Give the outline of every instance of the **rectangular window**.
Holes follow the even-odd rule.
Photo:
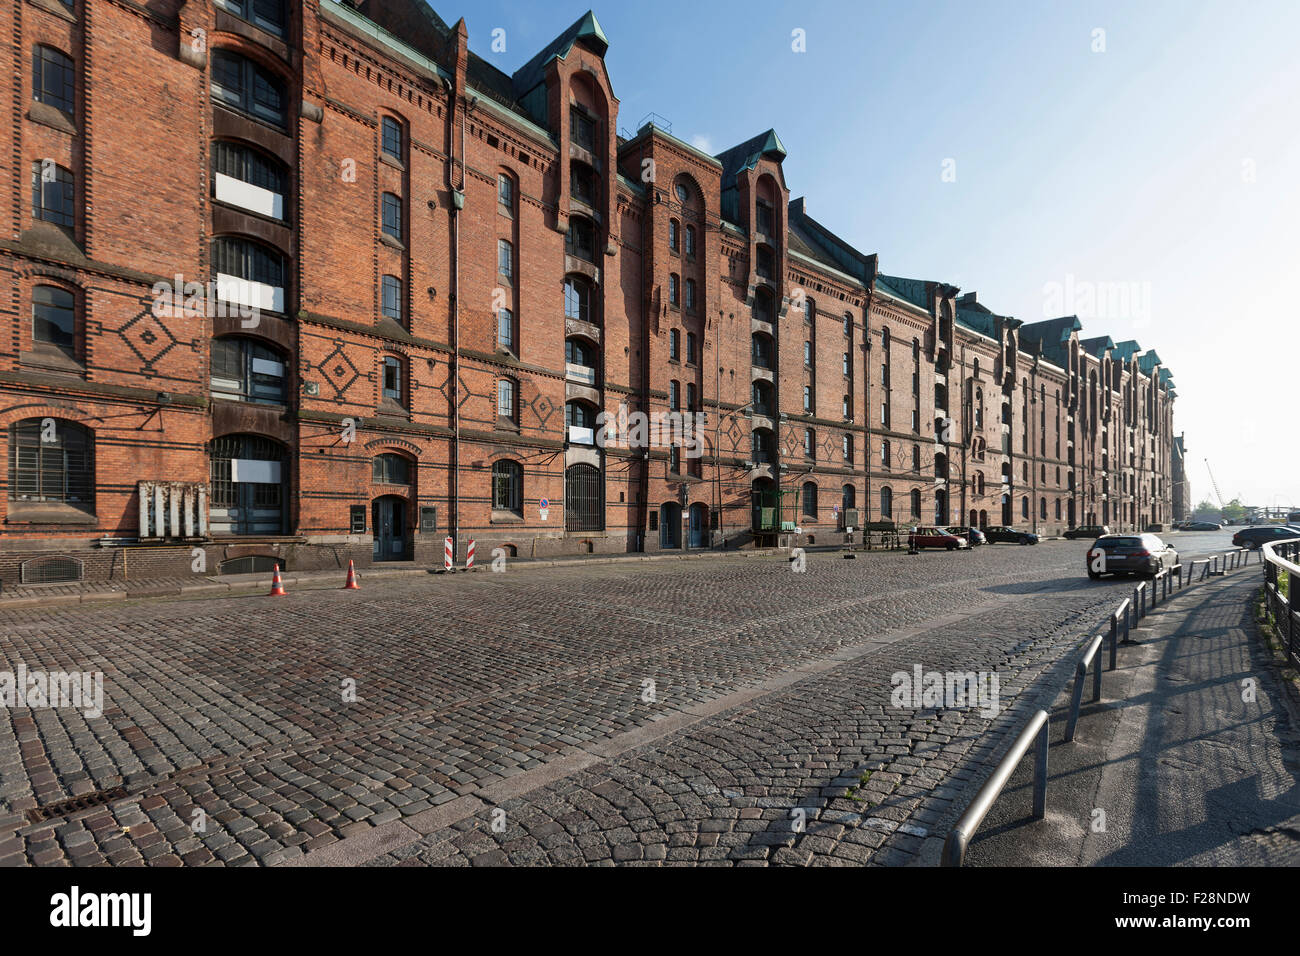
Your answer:
[[[571,119],[571,138],[576,145],[590,152],[595,152],[596,126],[595,121],[577,109],[571,109],[570,113]]]
[[[672,411],[680,411],[679,398],[679,384],[675,379],[669,382],[669,409]]]
[[[803,393],[803,409],[805,413],[811,413],[812,409],[812,391],[811,386],[804,386]]]
[[[497,413],[499,417],[513,421],[515,416],[515,392],[513,380],[503,379],[498,382],[497,397]]]
[[[513,279],[513,248],[510,242],[503,240],[499,240],[498,245],[498,270],[500,275],[508,279]]]
[[[513,318],[513,313],[506,309],[499,309],[497,331],[498,346],[513,351],[515,347],[515,342]]]
[[[382,232],[401,242],[402,236],[402,204],[400,198],[394,194],[385,192],[382,198]]]
[[[68,170],[55,164],[50,159],[33,163],[32,190],[33,218],[72,228],[75,224],[75,201],[73,176]]]
[[[382,123],[382,148],[384,152],[400,161],[403,156],[403,147],[402,126],[395,118],[384,116]]]
[[[402,366],[398,359],[385,356],[383,370],[383,398],[401,404],[402,400]]]
[[[804,448],[805,456],[810,459],[815,458],[815,451],[816,443],[814,430],[810,429],[805,429],[804,438]]]
[[[498,176],[498,200],[500,205],[508,212],[513,211],[514,200],[513,197],[513,181],[503,173]]]
[[[53,106],[69,116],[74,113],[74,72],[72,60],[60,52],[39,44],[33,51],[33,96],[36,101]]]
[[[382,303],[381,307],[383,315],[401,323],[403,317],[401,281],[395,276],[385,275],[382,279]]]

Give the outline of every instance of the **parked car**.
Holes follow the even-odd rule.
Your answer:
[[[942,528],[926,526],[921,526],[912,529],[909,533],[909,546],[917,549],[932,548],[944,548],[948,550],[956,550],[970,547],[967,539],[950,533]]]
[[[1062,536],[1067,539],[1094,539],[1111,533],[1108,526],[1081,526],[1067,530]]]
[[[1117,534],[1105,535],[1097,539],[1086,554],[1088,577],[1096,581],[1104,574],[1140,574],[1153,577],[1162,570],[1175,566],[1178,562],[1178,552],[1154,534],[1145,533],[1127,535]],[[1099,555],[1104,555],[1104,562],[1098,562]]]
[[[1037,534],[1002,526],[993,526],[983,530],[988,543],[1012,543],[1024,545],[1038,544],[1039,538]]]
[[[1300,537],[1300,531],[1289,527],[1273,525],[1247,528],[1235,533],[1232,540],[1234,546],[1255,550],[1260,548],[1263,544]]]
[[[1217,523],[1205,521],[1193,521],[1186,524],[1185,530],[1196,531],[1214,531],[1221,530],[1221,526]]]
[[[951,534],[961,537],[965,537],[971,547],[987,544],[986,538],[982,531],[974,527],[953,526],[945,529]]]

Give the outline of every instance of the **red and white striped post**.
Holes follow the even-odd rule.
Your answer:
[[[449,536],[445,538],[444,547],[444,570],[449,572],[454,569],[454,540]]]
[[[468,543],[465,571],[474,570],[475,552],[475,541],[472,537]]]

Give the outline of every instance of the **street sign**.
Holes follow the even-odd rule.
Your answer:
[[[543,522],[548,520],[549,502],[549,498],[541,498],[539,502],[539,510],[540,518]]]

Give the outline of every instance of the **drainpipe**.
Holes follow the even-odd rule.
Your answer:
[[[459,184],[451,184],[453,245],[452,268],[452,347],[453,351],[451,388],[453,419],[453,436],[451,469],[452,505],[449,520],[449,529],[453,542],[453,561],[459,557],[459,459],[460,446],[459,385],[459,361],[460,357],[459,338],[459,215],[465,205],[465,139],[468,113],[477,105],[478,97],[471,97],[468,103],[461,111],[461,123],[459,149]],[[449,180],[452,171],[449,166]]]

